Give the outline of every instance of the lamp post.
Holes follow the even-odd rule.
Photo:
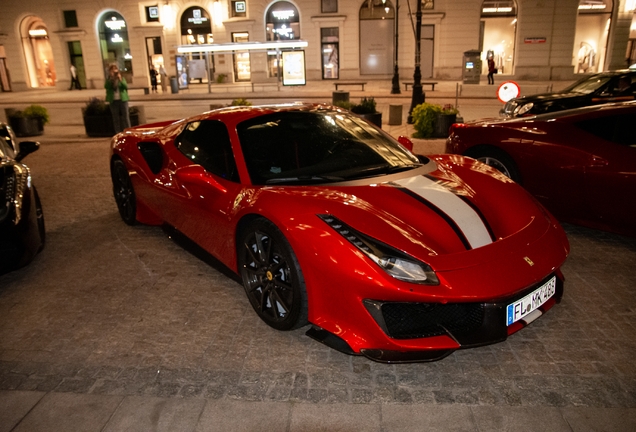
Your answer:
[[[412,101],[407,120],[407,124],[413,124],[412,111],[418,105],[425,102],[425,95],[422,90],[420,65],[421,61],[420,51],[421,41],[421,23],[422,17],[421,4],[421,0],[417,0],[416,25],[416,43],[415,64],[414,81],[412,95]]]
[[[394,0],[396,1],[395,12],[395,44],[394,67],[394,74],[392,80],[392,87],[391,94],[401,94],[399,82],[398,59],[398,42],[399,28],[398,24],[399,14],[399,0]]]

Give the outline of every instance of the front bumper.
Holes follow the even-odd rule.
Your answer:
[[[558,272],[548,276],[538,283],[512,296],[493,302],[467,303],[420,303],[365,301],[365,306],[378,325],[387,336],[401,345],[409,346],[426,345],[426,341],[431,342],[429,349],[403,351],[384,349],[361,349],[359,353],[375,361],[387,363],[402,363],[440,360],[456,350],[497,343],[505,340],[509,336],[532,322],[561,300],[563,293],[563,275]],[[506,325],[506,307],[532,292],[556,276],[556,292],[550,299],[527,317],[510,325]],[[337,350],[350,354],[358,354],[341,338],[314,325],[307,335]]]

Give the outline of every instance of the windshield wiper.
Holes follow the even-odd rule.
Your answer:
[[[330,181],[328,182],[344,181],[344,178],[335,176],[326,176],[309,175],[305,176],[289,177],[276,178],[272,178],[265,181],[265,184],[277,184],[286,183],[309,182],[319,182]]]

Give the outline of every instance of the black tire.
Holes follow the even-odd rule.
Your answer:
[[[42,251],[44,247],[46,238],[45,223],[43,212],[43,210],[39,196],[36,189],[34,188],[36,211],[37,222],[38,230],[41,242],[38,252]]]
[[[517,167],[513,159],[505,152],[495,147],[479,147],[474,149],[469,149],[465,154],[498,170],[517,183],[521,184],[521,176]]]
[[[132,183],[127,169],[122,160],[115,160],[112,164],[111,175],[113,186],[113,193],[121,217],[126,224],[130,225],[134,225],[137,223],[136,216],[136,197]]]
[[[270,326],[279,330],[290,330],[302,327],[308,323],[307,293],[303,276],[297,259],[289,243],[282,233],[273,223],[266,219],[260,218],[250,223],[240,234],[237,245],[238,267],[247,296],[252,306],[261,319]]]

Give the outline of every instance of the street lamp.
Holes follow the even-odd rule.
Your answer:
[[[412,95],[412,101],[407,120],[407,124],[413,124],[412,111],[416,106],[425,102],[425,95],[422,90],[421,79],[421,72],[420,68],[421,58],[420,54],[421,30],[422,11],[421,10],[421,0],[417,0],[416,27],[416,43],[415,64],[414,81]]]
[[[392,80],[392,87],[391,94],[401,94],[399,82],[398,59],[398,42],[399,28],[398,24],[399,16],[399,0],[394,0],[396,1],[395,10],[395,44],[394,67],[394,74]]]

